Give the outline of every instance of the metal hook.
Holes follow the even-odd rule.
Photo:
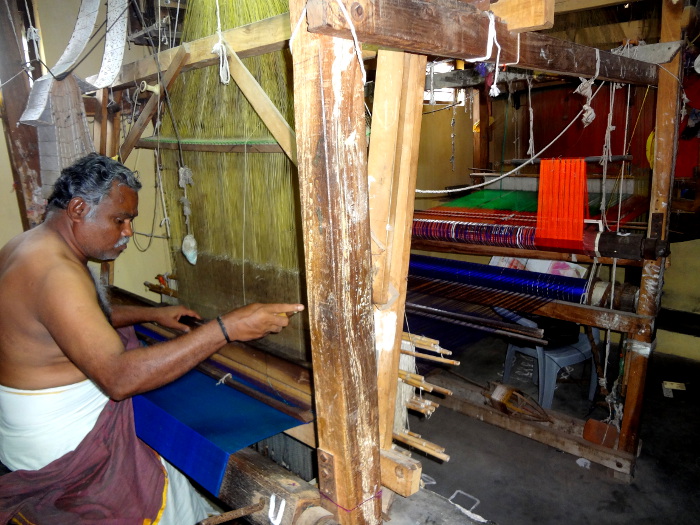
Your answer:
[[[276,517],[274,517],[275,499],[275,494],[272,494],[270,499],[268,517],[273,525],[280,525],[283,515],[286,501],[282,498],[281,504]]]

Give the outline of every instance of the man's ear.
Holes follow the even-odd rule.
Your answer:
[[[75,197],[70,200],[66,209],[66,213],[71,220],[79,222],[85,219],[86,216],[90,210],[91,206],[81,197]]]

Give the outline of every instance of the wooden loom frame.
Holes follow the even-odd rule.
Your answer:
[[[400,279],[408,258],[407,242],[395,233],[391,243],[393,254],[388,264],[377,263],[385,285],[371,280],[369,232],[388,220],[370,212],[394,196],[395,207],[386,206],[382,216],[410,229],[412,200],[399,200],[399,195],[409,195],[415,182],[416,127],[420,123],[406,96],[398,113],[405,119],[386,135],[396,154],[390,165],[381,168],[403,186],[403,190],[389,184],[367,187],[366,163],[358,161],[358,152],[347,146],[345,139],[364,126],[364,107],[356,102],[363,91],[356,62],[351,62],[336,84],[322,83],[320,74],[329,79],[334,68],[345,68],[351,44],[327,35],[350,38],[350,31],[334,0],[312,0],[306,5],[310,32],[301,24],[295,43],[295,107],[297,123],[300,184],[305,212],[303,216],[314,369],[323,370],[330,366],[347,372],[339,378],[315,376],[319,453],[326,474],[319,479],[321,491],[347,511],[328,503],[341,523],[380,523],[380,509],[375,496],[380,483],[380,461],[383,484],[387,485],[393,463],[377,453],[377,444],[389,455],[387,432],[390,418],[384,393],[392,391],[395,352],[381,353],[378,381],[373,378],[375,339],[385,334],[374,331],[370,297],[386,311],[402,312],[401,287],[390,281]],[[488,20],[459,0],[418,1],[360,0],[352,3],[351,13],[360,41],[402,49],[411,53],[459,57],[482,56]],[[628,386],[619,455],[609,452],[611,463],[625,464],[617,471],[631,473],[638,444],[639,422],[648,355],[645,351],[651,344],[665,260],[645,261],[638,312],[621,317],[615,312],[576,308],[564,317],[595,326],[626,331],[641,350],[628,352]],[[666,237],[679,108],[677,84],[672,74],[681,75],[678,55],[665,67],[671,74],[660,74],[657,67],[601,52],[600,79],[658,85],[655,173],[652,188],[651,213],[663,217],[660,231],[647,233]],[[591,77],[595,72],[594,49],[523,32],[519,67],[550,70],[563,74]],[[283,48],[291,33],[289,17],[284,15],[224,32],[228,45],[243,57]],[[182,45],[189,50],[181,71],[211,65],[217,60],[210,53],[215,36]],[[139,80],[153,80],[157,74],[151,57],[123,67],[113,89],[124,88]],[[663,0],[662,41],[679,41],[682,6]],[[98,122],[102,131],[95,139],[107,153],[116,149],[114,120],[107,116],[103,99]],[[496,30],[503,49],[501,62],[515,62],[515,40],[499,21]],[[404,79],[415,75],[424,59],[397,51],[392,68],[404,62]],[[540,60],[538,50],[575,50],[579,58],[576,68],[561,52],[551,63]],[[325,114],[318,100],[334,100],[343,119]],[[296,23],[306,2],[291,0],[292,24]],[[163,70],[169,68],[177,49],[160,53]],[[30,174],[18,169],[18,186],[23,189]],[[16,144],[14,126],[5,125],[10,144]],[[13,168],[27,162],[14,153]],[[339,298],[332,309],[326,302],[331,294]],[[419,37],[423,35],[440,34],[442,40]],[[394,479],[412,475],[410,467]],[[331,224],[349,225],[344,233]],[[392,286],[398,299],[390,302]],[[318,194],[328,197],[326,201],[315,200]],[[418,24],[422,30],[411,29],[411,22]],[[395,79],[395,86],[409,84]],[[5,107],[14,103],[6,96]],[[339,406],[330,396],[340,398]]]

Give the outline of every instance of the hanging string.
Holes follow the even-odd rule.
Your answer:
[[[609,97],[609,110],[602,154],[600,163],[603,167],[602,174],[602,183],[600,209],[602,222],[606,232],[610,230],[606,215],[607,206],[606,199],[607,170],[609,161],[611,156],[611,134],[616,128],[612,125],[615,99],[615,92],[620,85],[611,82]]]
[[[489,24],[487,38],[486,51],[486,55],[482,57],[470,59],[465,59],[465,61],[470,62],[481,62],[487,60],[491,57],[493,45],[496,36],[495,23],[495,19],[494,14],[490,11],[486,11],[486,15],[488,16],[489,20]]]
[[[445,194],[461,192],[467,189],[471,190],[486,186],[497,182],[521,170],[526,166],[530,165],[538,158],[558,140],[562,137],[584,112],[583,107],[562,131],[535,155],[519,166],[489,181],[478,184],[450,189],[432,190],[428,190],[416,189],[414,192],[424,194]],[[591,95],[591,101],[600,91],[602,85]]]
[[[584,109],[584,114],[582,120],[584,127],[587,127],[595,118],[595,112],[591,106],[592,94],[592,87],[599,73],[600,63],[600,51],[596,47],[596,68],[595,75],[589,79],[585,79],[581,78],[581,83],[574,92],[585,96],[587,100],[583,107]]]
[[[41,56],[39,55],[38,42],[40,41],[40,37],[37,27],[36,29],[33,25],[31,16],[31,12],[27,3],[27,0],[25,0],[25,8],[28,19],[29,26],[26,31],[26,36],[27,40],[32,42],[34,48],[35,56],[37,57]]]
[[[219,76],[221,83],[228,85],[230,82],[230,72],[226,47],[221,30],[220,7],[219,0],[216,0],[217,29],[218,41],[214,45],[211,52],[219,56]]]
[[[533,128],[534,126],[534,110],[532,104],[531,90],[532,84],[532,79],[531,75],[527,75],[528,93],[529,119],[529,145],[527,153],[531,158],[535,155],[534,132]]]

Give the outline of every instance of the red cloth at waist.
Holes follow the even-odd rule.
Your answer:
[[[163,504],[165,479],[164,468],[157,454],[136,437],[131,399],[119,402],[109,401],[100,415],[94,427],[76,449],[37,471],[19,470],[0,477],[0,523],[6,523],[14,518],[13,523],[59,525],[145,525],[156,519]]]

